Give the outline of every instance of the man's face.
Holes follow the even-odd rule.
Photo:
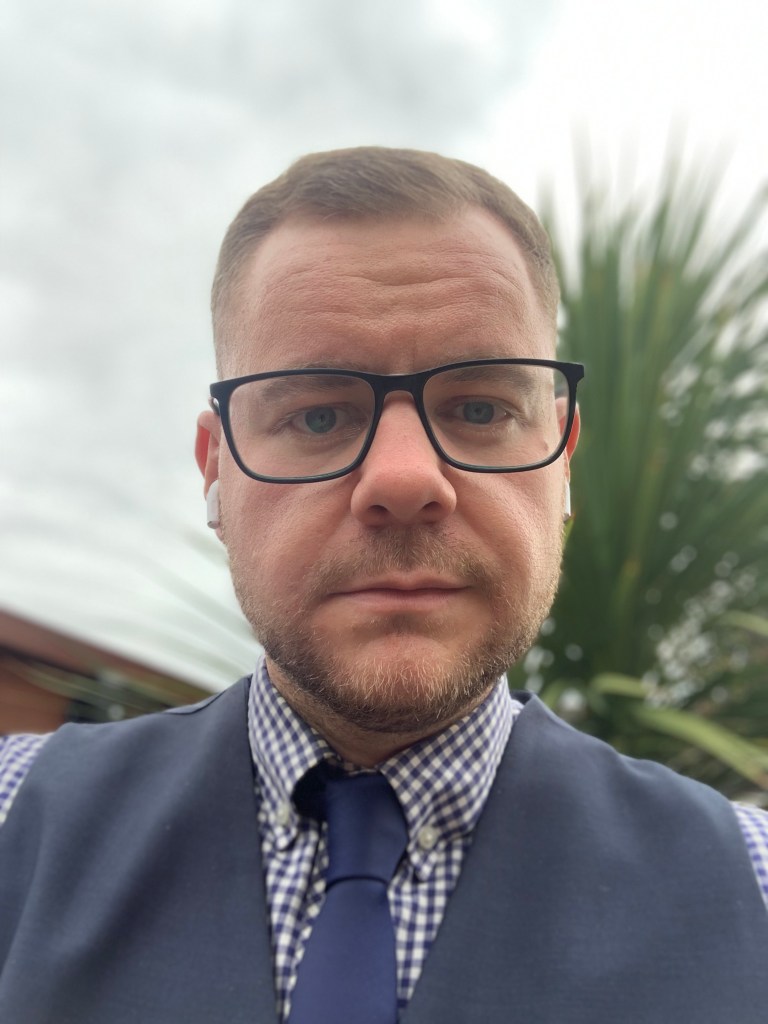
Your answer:
[[[455,469],[442,462],[429,443],[410,395],[388,396],[375,439],[362,466],[341,479],[308,484],[266,484],[246,477],[235,465],[212,412],[201,416],[197,455],[208,485],[219,478],[223,533],[238,599],[268,655],[271,678],[289,701],[322,730],[326,718],[371,732],[426,735],[470,710],[486,695],[494,679],[530,646],[552,602],[559,573],[567,455],[544,469],[514,474],[478,474]],[[471,209],[449,221],[291,221],[274,230],[250,259],[232,318],[234,336],[225,339],[228,376],[302,367],[338,367],[385,373],[408,373],[460,360],[491,357],[553,357],[554,329],[541,309],[521,253],[509,232],[484,210]]]

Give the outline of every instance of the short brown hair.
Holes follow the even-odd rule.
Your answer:
[[[423,151],[377,147],[360,147],[305,155],[290,166],[283,174],[250,197],[232,222],[222,242],[214,279],[211,302],[215,336],[225,316],[227,301],[248,258],[266,236],[289,217],[350,218],[358,219],[413,216],[441,219],[458,213],[470,205],[486,209],[510,229],[525,257],[535,289],[547,314],[556,322],[559,287],[548,236],[535,214],[509,187],[480,168],[466,162]],[[218,357],[221,339],[216,338]]]

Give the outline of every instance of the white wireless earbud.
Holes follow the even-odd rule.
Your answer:
[[[565,486],[564,498],[563,521],[566,522],[572,517],[571,502],[571,496],[570,485],[567,480]]]
[[[220,525],[220,516],[219,495],[218,496],[219,485],[217,479],[211,485],[208,491],[206,499],[207,517],[207,526],[213,529],[218,529]]]

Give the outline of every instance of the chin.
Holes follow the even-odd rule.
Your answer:
[[[513,654],[508,645],[470,643],[458,651],[434,639],[412,634],[391,634],[357,646],[349,653],[336,647],[332,652],[303,647],[301,657],[267,641],[264,645],[271,660],[289,684],[299,706],[310,706],[318,713],[330,713],[358,729],[380,733],[427,734],[471,712],[487,694],[495,681],[508,667]]]

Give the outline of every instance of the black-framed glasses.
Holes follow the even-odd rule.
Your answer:
[[[509,473],[542,468],[562,455],[572,428],[576,406],[576,386],[585,374],[581,364],[539,359],[479,359],[448,364],[412,374],[384,375],[353,370],[318,368],[273,371],[220,381],[210,386],[211,406],[220,416],[228,446],[241,471],[257,480],[276,483],[299,483],[336,479],[356,469],[364,460],[372,444],[387,395],[402,391],[411,394],[426,434],[441,459],[458,469],[481,473]]]

